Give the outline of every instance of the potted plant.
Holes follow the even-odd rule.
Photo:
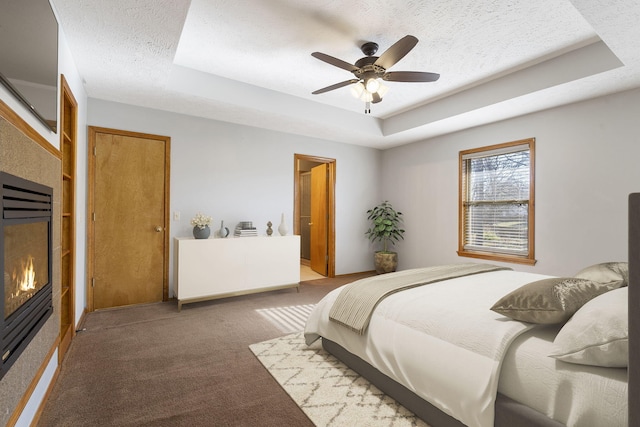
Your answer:
[[[391,251],[389,246],[402,239],[405,231],[401,226],[403,220],[401,212],[396,211],[388,201],[383,201],[381,204],[367,211],[368,216],[367,218],[372,224],[365,234],[373,244],[379,240],[383,245],[383,249],[374,253],[376,273],[381,274],[396,271],[397,267],[397,252]]]
[[[210,229],[209,227],[212,221],[212,217],[197,213],[195,217],[191,219],[191,225],[194,226],[193,231],[194,237],[197,239],[205,239],[209,238],[210,234]]]

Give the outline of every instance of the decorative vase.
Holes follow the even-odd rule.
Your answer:
[[[226,238],[229,234],[229,229],[226,227],[224,227],[224,224],[222,220],[219,232],[220,236],[220,238]]]
[[[269,236],[271,236],[273,232],[272,226],[272,222],[268,220],[266,234]]]
[[[210,230],[209,226],[205,226],[204,228],[200,228],[199,226],[194,226],[193,231],[194,238],[199,239],[208,239],[210,235]]]
[[[282,213],[281,218],[281,222],[279,226],[278,227],[278,232],[281,234],[279,235],[285,236],[287,233],[287,227],[285,223],[285,218],[284,213]]]

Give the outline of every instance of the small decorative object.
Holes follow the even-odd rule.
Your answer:
[[[222,220],[219,232],[220,236],[220,238],[226,238],[229,234],[229,229],[226,227],[224,227],[224,223]]]
[[[279,226],[278,227],[278,232],[281,234],[279,235],[285,236],[287,233],[287,226],[286,226],[284,213],[282,213],[281,218],[281,222]]]
[[[211,232],[209,226],[211,224],[212,218],[204,215],[198,212],[195,217],[191,221],[191,225],[194,226],[193,230],[193,234],[196,239],[205,239],[209,238]]]
[[[272,222],[268,220],[266,234],[269,236],[271,236],[273,232],[272,227]]]
[[[397,253],[387,246],[402,239],[405,232],[401,227],[403,220],[402,213],[394,210],[392,206],[387,200],[373,208],[367,211],[369,221],[371,225],[365,234],[373,244],[377,241],[383,242],[383,250],[375,252],[375,262],[376,272],[379,274],[396,271],[397,265]]]
[[[203,228],[196,226],[195,226],[193,230],[193,234],[196,239],[208,239],[210,235],[210,229],[208,225]]]

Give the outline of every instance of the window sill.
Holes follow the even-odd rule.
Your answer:
[[[458,256],[489,260],[502,262],[513,263],[528,265],[534,265],[538,261],[531,257],[517,256],[511,255],[499,254],[488,252],[470,251],[458,250],[457,252]]]

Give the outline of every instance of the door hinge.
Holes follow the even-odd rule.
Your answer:
[[[92,278],[92,282],[91,286],[94,287],[95,287],[95,278]]]
[[[97,154],[97,150],[96,145],[94,145],[93,150],[93,155],[96,156]]]
[[[95,223],[96,219],[96,215],[94,211],[92,214],[92,219]]]

